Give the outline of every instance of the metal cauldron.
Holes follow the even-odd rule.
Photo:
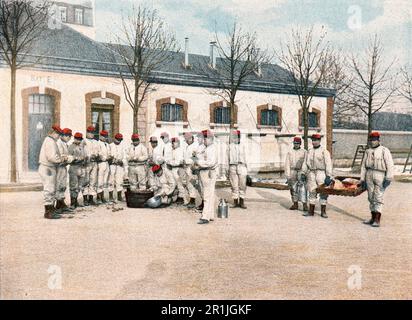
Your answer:
[[[154,192],[150,190],[139,190],[134,192],[129,189],[125,192],[127,207],[136,208],[144,208],[146,201],[154,196]]]
[[[220,201],[218,207],[217,217],[220,218],[228,218],[228,205],[225,199],[220,199]]]

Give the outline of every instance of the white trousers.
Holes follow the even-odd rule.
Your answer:
[[[203,194],[204,206],[201,218],[207,220],[214,219],[215,213],[215,187],[217,176],[217,169],[210,170],[200,170],[200,176]]]
[[[237,165],[230,165],[229,168],[229,179],[231,184],[232,194],[233,199],[237,199],[240,198],[244,199],[245,197],[246,191],[247,185],[246,187],[247,170],[246,166],[243,164],[239,164]]]
[[[307,175],[307,188],[309,195],[309,203],[313,205],[316,204],[317,198],[317,194],[316,189],[319,185],[323,184],[326,176],[326,174],[324,170],[314,170],[309,172]],[[328,196],[326,195],[322,195],[321,193],[320,197],[319,202],[322,205],[326,205]]]
[[[85,174],[85,168],[81,165],[70,165],[69,172],[69,177],[70,197],[73,198],[77,198],[80,191],[83,193],[83,189],[84,181],[83,181]]]
[[[384,202],[384,198],[385,188],[383,188],[383,182],[385,178],[385,172],[376,170],[367,169],[366,176],[366,182],[367,186],[368,198],[370,205],[370,212],[377,212],[382,213],[383,206]]]
[[[146,189],[147,177],[146,169],[146,165],[142,164],[143,165],[129,165],[128,170],[128,175],[130,186],[131,191],[135,191],[138,189]]]
[[[57,168],[55,167],[43,166],[45,165],[40,164],[38,171],[38,172],[40,176],[43,187],[44,205],[54,205],[54,203],[56,199],[56,194]]]
[[[182,168],[176,167],[171,170],[177,186],[178,192],[178,197],[182,198],[184,200],[184,204],[187,204],[189,199],[188,198],[189,196],[187,191],[185,187],[184,186],[183,180],[185,179],[185,170]]]
[[[99,162],[98,165],[98,172],[97,189],[97,193],[100,193],[104,191],[108,186],[109,166],[107,162]]]
[[[97,192],[98,171],[98,164],[95,162],[91,162],[87,164],[86,165],[84,169],[84,190],[83,195],[88,195],[95,196]]]
[[[123,190],[124,168],[125,167],[113,164],[110,166],[108,182],[108,190],[109,192],[114,191],[123,191]]]
[[[190,166],[185,166],[184,171],[185,172],[186,188],[190,198],[196,199],[199,195],[200,196],[198,191],[194,185],[194,180],[198,179],[198,177],[194,175],[193,174]]]
[[[56,199],[59,200],[64,200],[65,198],[65,194],[67,187],[67,167],[65,166],[58,166],[57,169],[57,176],[56,181],[57,185],[56,194]]]

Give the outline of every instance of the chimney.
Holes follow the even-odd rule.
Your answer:
[[[189,68],[190,67],[189,62],[189,39],[187,36],[185,39],[185,55],[184,66],[185,68]]]
[[[211,41],[210,44],[210,65],[214,70],[216,67],[216,56],[214,48],[216,44],[216,42],[215,41]]]
[[[262,75],[261,63],[260,59],[257,63],[257,68],[256,72],[259,77],[263,76]],[[260,52],[260,48],[257,48],[257,56],[259,60]]]

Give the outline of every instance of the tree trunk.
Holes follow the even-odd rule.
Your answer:
[[[16,99],[15,101],[16,91],[16,65],[13,61],[11,68],[11,75],[10,108],[10,165],[10,182],[13,183],[17,182],[17,173],[16,144],[15,109]]]
[[[371,109],[369,109],[368,116],[368,127],[367,140],[367,144],[369,144],[369,140],[370,132],[371,134],[373,128],[372,127],[372,121],[373,115],[371,111]]]
[[[138,109],[136,106],[133,110],[133,133],[137,133],[138,131]]]
[[[309,131],[308,114],[308,109],[306,106],[303,108],[302,117],[303,124],[304,130],[304,146],[305,150],[308,150],[308,135]]]

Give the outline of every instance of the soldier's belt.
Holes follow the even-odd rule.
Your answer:
[[[134,161],[129,161],[128,164],[132,166],[145,165],[146,163],[146,161],[142,162]]]

